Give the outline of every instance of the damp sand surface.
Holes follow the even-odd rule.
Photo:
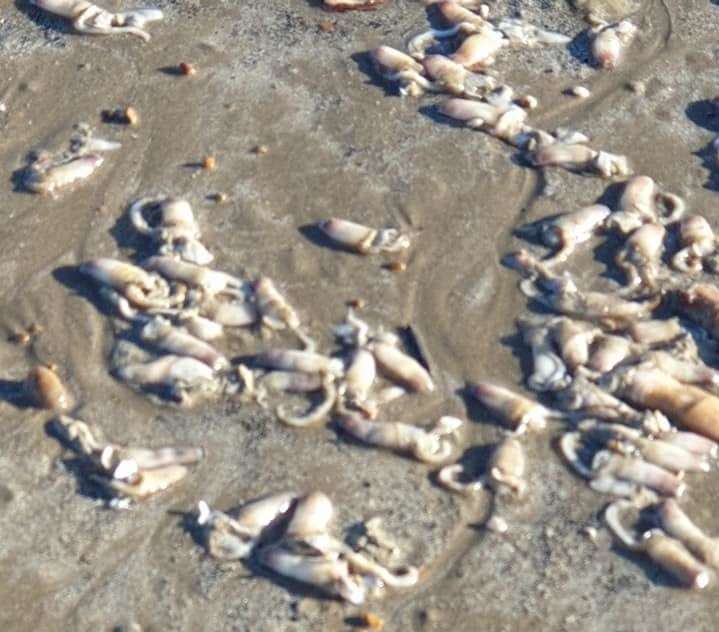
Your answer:
[[[427,424],[441,414],[466,415],[465,458],[480,468],[501,430],[483,410],[464,397],[464,384],[482,378],[519,386],[526,359],[515,340],[513,320],[526,309],[514,274],[498,264],[503,253],[519,245],[511,233],[516,224],[615,196],[601,180],[553,170],[542,177],[513,158],[510,148],[483,134],[451,125],[436,114],[434,97],[402,99],[372,75],[365,52],[381,43],[402,47],[407,36],[426,27],[427,17],[419,1],[391,0],[379,11],[333,15],[304,0],[252,2],[162,0],[166,21],[151,26],[153,39],[82,37],[22,0],[0,3],[0,205],[4,218],[0,231],[0,327],[0,397],[0,627],[4,630],[188,630],[289,631],[349,629],[360,611],[243,564],[217,564],[199,547],[192,524],[198,499],[225,510],[261,494],[288,489],[326,491],[337,504],[336,535],[375,515],[401,543],[404,562],[423,565],[423,580],[415,590],[391,594],[367,607],[384,618],[386,630],[522,630],[653,631],[716,629],[715,592],[687,593],[642,559],[616,551],[604,529],[594,543],[582,531],[597,526],[605,500],[569,472],[555,452],[555,430],[528,440],[530,490],[523,503],[503,502],[498,509],[512,528],[503,536],[481,528],[489,509],[486,499],[464,500],[439,489],[424,465],[341,440],[331,429],[293,430],[283,426],[269,413],[230,399],[189,411],[159,406],[113,380],[108,371],[113,342],[111,325],[91,286],[76,273],[77,264],[92,257],[138,258],[146,245],[135,237],[123,216],[129,201],[140,195],[179,194],[192,202],[217,267],[243,276],[270,275],[298,308],[313,334],[329,346],[329,325],[343,319],[346,300],[362,298],[370,323],[413,326],[440,386],[435,395],[409,398],[386,409],[386,418]],[[612,74],[590,66],[582,12],[594,3],[538,1],[495,3],[495,15],[520,13],[530,21],[577,36],[568,47],[503,53],[496,67],[512,86],[541,100],[530,121],[546,130],[568,125],[591,135],[594,146],[628,155],[637,172],[649,174],[718,226],[717,179],[706,150],[719,129],[707,102],[719,86],[719,6],[706,0],[632,2],[641,33],[625,63]],[[48,417],[17,400],[18,383],[36,362],[55,362],[80,403],[76,414],[121,444],[203,444],[208,456],[178,487],[130,511],[104,510],[46,427]],[[21,192],[16,177],[31,149],[63,147],[74,124],[82,122],[122,145],[91,180],[54,199]],[[381,259],[358,257],[332,249],[308,226],[332,214],[379,226],[395,225],[412,234],[414,246],[403,274],[383,269]],[[717,473],[690,484],[689,513],[712,534],[719,534]],[[600,253],[587,248],[571,261],[581,283],[608,275]],[[136,128],[102,123],[101,111],[132,105],[141,117]],[[6,337],[33,322],[45,330],[30,348],[9,343]],[[231,338],[238,356],[266,344],[249,334]],[[578,83],[593,91],[586,101],[561,95]],[[180,62],[193,63],[198,73],[188,78],[173,72]],[[195,163],[215,155],[216,169],[204,172]],[[646,85],[644,96],[626,88],[634,80]],[[207,198],[220,191],[228,198],[220,204]]]

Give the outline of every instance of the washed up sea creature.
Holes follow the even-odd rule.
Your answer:
[[[150,40],[150,36],[144,28],[148,23],[164,19],[163,12],[157,9],[142,8],[121,12],[114,12],[108,11],[86,0],[29,0],[35,5],[46,11],[71,20],[76,31],[84,34],[101,35],[120,33],[128,33],[138,36],[146,42]]]

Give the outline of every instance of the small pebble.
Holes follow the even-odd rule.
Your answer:
[[[179,66],[180,73],[185,76],[192,76],[196,74],[196,70],[194,66],[190,63],[182,62]]]
[[[140,121],[139,115],[135,108],[129,105],[124,111],[124,118],[126,123],[133,127],[138,126]]]
[[[388,270],[392,272],[398,273],[406,271],[407,267],[407,263],[400,261],[393,261],[386,264],[385,267]]]
[[[329,33],[334,32],[335,28],[335,23],[328,19],[323,19],[318,23],[319,30],[325,33]]]
[[[22,346],[29,344],[31,337],[27,332],[17,332],[10,335],[8,339],[11,343],[15,344],[24,345]]]
[[[222,192],[219,192],[211,194],[207,197],[216,203],[223,203],[227,201],[228,197],[227,193]]]
[[[369,630],[382,630],[384,627],[384,621],[377,615],[370,612],[366,612],[361,615],[362,624]]]
[[[644,82],[640,81],[632,81],[626,84],[627,89],[636,94],[640,96],[646,94],[646,86]]]
[[[591,91],[584,86],[576,86],[569,88],[566,92],[567,95],[576,97],[580,99],[585,99],[591,96]]]
[[[352,308],[355,309],[361,310],[362,308],[363,310],[366,305],[366,301],[363,299],[360,298],[356,299],[352,299],[348,301],[347,300],[347,305]]]
[[[491,531],[502,534],[507,532],[509,527],[507,522],[502,518],[493,514],[486,523],[486,528]]]
[[[216,160],[214,156],[208,156],[203,159],[202,165],[202,169],[209,171],[216,169]]]
[[[252,153],[253,153],[257,155],[263,155],[268,154],[269,150],[268,146],[264,145],[257,145],[252,149]]]

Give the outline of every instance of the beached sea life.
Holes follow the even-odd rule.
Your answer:
[[[562,412],[549,409],[537,402],[503,387],[487,382],[479,382],[471,388],[469,392],[517,434],[521,434],[528,430],[533,431],[543,430],[546,426],[548,420],[557,419],[562,419],[566,416]]]
[[[35,5],[49,12],[71,20],[75,29],[79,32],[84,34],[101,35],[119,33],[129,33],[137,36],[146,41],[150,41],[150,36],[144,28],[146,24],[163,19],[163,14],[160,10],[144,8],[112,13],[86,0],[29,0]]]
[[[329,10],[340,12],[355,10],[373,10],[378,8],[384,4],[386,0],[323,0],[323,7]]]
[[[495,27],[507,38],[512,46],[534,47],[540,45],[565,45],[571,42],[572,38],[560,33],[543,29],[518,18],[511,18],[505,17],[496,21]]]
[[[169,286],[163,278],[134,265],[119,260],[107,258],[99,258],[80,264],[79,271],[106,287],[110,296],[118,296],[124,299],[131,305],[141,309],[166,308],[172,305]]]
[[[162,197],[158,198],[141,198],[131,204],[128,213],[131,223],[137,231],[151,239],[158,244],[160,254],[175,254],[186,261],[200,265],[208,265],[213,259],[213,255],[200,243],[201,232],[190,205],[186,200],[178,198]]]
[[[475,129],[480,129],[494,136],[511,144],[516,144],[518,139],[525,128],[525,122],[527,118],[527,112],[522,108],[513,104],[505,105],[495,105],[485,102],[457,98],[453,98],[441,104],[439,108],[440,113],[448,117],[461,122],[466,126]]]
[[[551,321],[548,326],[561,356],[570,372],[574,373],[578,367],[586,365],[589,358],[591,343],[601,330],[592,324],[565,317],[559,317]]]
[[[636,342],[645,345],[665,344],[675,340],[686,334],[680,323],[678,318],[670,318],[665,320],[646,320],[633,323],[626,329],[626,333]]]
[[[264,530],[285,516],[293,506],[298,496],[295,492],[281,492],[256,499],[245,504],[232,516],[217,510],[212,510],[205,501],[199,501],[197,524],[203,528],[208,553],[216,559],[227,560],[244,559],[250,556]]]
[[[522,445],[514,436],[508,436],[498,443],[494,449],[487,465],[487,474],[478,479],[467,482],[463,481],[464,467],[460,464],[446,466],[438,472],[438,481],[444,486],[453,491],[464,493],[472,493],[488,487],[496,493],[501,493],[507,490],[517,496],[523,496],[526,490],[527,483],[524,477],[526,468],[526,459]]]
[[[600,204],[594,204],[582,208],[578,210],[539,220],[528,225],[521,226],[515,230],[516,234],[525,238],[538,238],[544,244],[555,249],[553,255],[545,259],[544,263],[552,265],[563,262],[573,253],[577,246],[589,240],[597,233],[611,212],[609,208]]]
[[[632,171],[627,158],[622,155],[613,154],[605,151],[593,149],[583,144],[577,143],[568,144],[558,141],[547,146],[541,147],[528,156],[533,165],[540,167],[561,167],[574,172],[585,172],[597,174],[604,178],[610,178],[631,175]]]
[[[657,508],[657,514],[662,529],[670,536],[678,540],[703,563],[716,571],[719,570],[719,539],[708,536],[695,524],[691,520],[675,499],[665,499]]]
[[[596,452],[587,464],[581,453],[583,437],[579,431],[563,434],[559,444],[561,452],[569,465],[580,475],[588,480],[590,486],[597,491],[618,496],[632,497],[639,493],[643,487],[665,496],[681,496],[687,487],[679,477],[668,470],[636,456],[629,456],[613,451],[604,449]]]
[[[697,433],[715,441],[719,440],[719,398],[696,386],[683,383],[648,362],[634,366],[618,369],[614,373],[603,378],[609,388],[638,407],[660,411],[682,429]]]
[[[571,382],[571,378],[563,361],[555,352],[553,338],[546,322],[535,322],[530,319],[523,319],[518,322],[524,342],[530,347],[532,355],[533,371],[527,381],[529,387],[535,391],[553,391],[563,389]]]
[[[591,52],[597,64],[604,69],[613,70],[620,62],[624,52],[636,36],[638,29],[631,21],[625,19],[615,23],[608,23],[601,20],[596,20],[590,29],[589,34],[592,41],[591,46]]]
[[[644,224],[649,223],[659,223],[667,225],[681,218],[685,210],[685,203],[679,196],[661,191],[656,182],[650,177],[643,175],[638,175],[630,178],[626,182],[616,210],[607,219],[605,223],[606,228],[617,230],[620,234],[627,235]]]
[[[158,274],[168,280],[184,284],[188,287],[201,290],[205,296],[213,296],[223,294],[234,297],[244,298],[246,291],[246,285],[244,281],[227,273],[189,262],[180,260],[167,256],[153,256],[143,261],[142,265],[145,269]]]
[[[364,255],[371,254],[378,254],[384,252],[392,253],[407,249],[410,245],[409,237],[401,233],[396,229],[376,229],[338,218],[332,218],[319,223],[319,228],[331,239],[347,249]]]
[[[635,230],[629,237],[615,258],[616,265],[621,268],[626,275],[628,290],[632,291],[638,288],[650,291],[656,290],[658,283],[658,278],[666,229],[660,224],[646,223]]]
[[[389,81],[395,81],[399,83],[399,91],[401,96],[419,96],[426,91],[434,91],[436,87],[423,75],[424,71],[423,66],[411,56],[388,46],[383,45],[371,51],[370,57],[374,64],[376,71],[385,79]]]
[[[706,283],[697,283],[684,290],[677,291],[677,306],[681,313],[704,328],[715,338],[719,338],[719,288],[712,284]]]
[[[34,406],[60,413],[68,412],[74,407],[74,399],[63,383],[56,371],[43,365],[38,365],[29,372],[23,384],[25,394]]]
[[[191,357],[185,357],[174,355],[166,355],[146,363],[130,364],[117,368],[115,373],[119,379],[146,390],[158,390],[182,406],[190,407],[205,395],[217,392],[219,385],[213,369],[204,362]]]
[[[434,86],[442,91],[459,97],[470,98],[481,98],[498,86],[497,81],[492,75],[470,71],[460,64],[443,55],[428,55],[421,61],[428,77],[434,82]]]
[[[503,34],[499,31],[490,26],[482,28],[479,32],[471,34],[463,40],[456,52],[449,56],[452,60],[470,70],[479,70],[487,67],[493,64],[495,60],[495,55],[500,49],[508,44],[508,40],[504,38]]]
[[[337,422],[339,427],[351,436],[365,443],[385,448],[402,453],[408,453],[421,462],[436,464],[446,461],[451,455],[454,450],[457,432],[462,425],[462,421],[454,417],[445,416],[440,418],[434,427],[428,430],[408,424],[398,422],[376,421],[369,420],[358,414],[340,416]]]
[[[703,216],[693,215],[683,219],[680,224],[679,231],[681,250],[672,257],[672,264],[676,269],[689,274],[699,274],[703,269],[703,263],[705,258],[715,253],[717,248],[716,237],[709,223]]]
[[[204,452],[201,448],[187,447],[138,448],[122,446],[97,440],[86,423],[77,419],[61,415],[57,421],[57,428],[78,454],[92,463],[96,472],[90,477],[117,496],[140,500],[164,490],[181,480],[190,472],[186,466],[199,462],[204,456]]]
[[[610,530],[620,543],[632,552],[643,553],[678,580],[682,585],[695,589],[702,589],[708,586],[713,575],[708,568],[699,562],[679,540],[668,536],[662,529],[652,529],[643,533],[638,537],[626,529],[621,519],[621,514],[633,508],[632,502],[624,500],[618,500],[609,505],[605,513],[605,520]]]
[[[212,345],[194,336],[182,328],[173,326],[171,322],[162,316],[155,316],[140,329],[140,338],[163,352],[176,355],[190,357],[200,360],[214,370],[220,370],[228,367],[229,363],[226,357],[215,349]]]

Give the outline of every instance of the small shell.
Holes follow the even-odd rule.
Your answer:
[[[61,413],[68,412],[73,406],[73,399],[63,384],[56,372],[53,371],[44,366],[38,366],[30,371],[24,383],[24,387],[27,394],[35,406]]]

